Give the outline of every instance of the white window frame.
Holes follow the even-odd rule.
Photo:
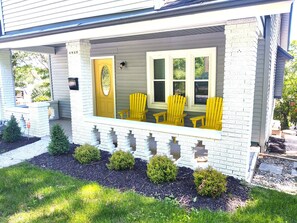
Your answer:
[[[194,92],[195,70],[195,57],[209,57],[209,66],[208,89],[208,97],[214,97],[216,92],[216,57],[217,51],[216,47],[212,47],[208,48],[193,49],[183,50],[174,50],[166,51],[148,52],[146,53],[147,63],[147,85],[148,107],[155,109],[167,109],[167,100],[168,96],[172,95],[173,89],[173,58],[186,58],[186,94],[187,102],[185,107],[185,111],[205,112],[206,108],[206,105],[196,105],[194,99]],[[165,59],[165,102],[154,102],[154,59]]]

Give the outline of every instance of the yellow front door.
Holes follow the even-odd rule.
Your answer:
[[[97,116],[114,118],[114,78],[113,61],[112,57],[107,59],[95,59],[94,62],[94,73],[96,101],[96,114]]]

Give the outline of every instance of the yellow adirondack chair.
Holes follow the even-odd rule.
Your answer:
[[[123,119],[139,121],[146,121],[146,114],[148,110],[144,109],[146,108],[146,103],[147,97],[145,94],[139,93],[134,93],[129,96],[130,104],[130,110],[128,109],[123,110],[118,112],[122,120]]]
[[[182,112],[184,112],[185,102],[186,104],[186,98],[182,96],[178,95],[173,95],[168,97],[168,107],[166,112],[162,112],[154,114],[152,115],[155,117],[156,121],[156,123],[173,125],[182,126],[184,126],[184,116],[185,118],[186,114]],[[163,121],[160,121],[159,119],[162,115],[163,117]]]
[[[191,118],[189,119],[192,121],[194,128],[195,128],[197,124],[198,123],[196,122],[201,120],[201,126],[198,128],[205,128],[210,129],[221,130],[222,128],[222,113],[223,107],[222,105],[223,99],[219,97],[212,97],[214,98],[210,98],[207,100],[206,109],[206,115],[204,116],[199,116]]]

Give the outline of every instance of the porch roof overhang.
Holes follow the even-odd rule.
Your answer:
[[[278,45],[277,52],[278,54],[285,58],[285,60],[289,60],[294,59],[294,57],[281,47],[279,46]]]
[[[115,17],[105,18],[100,16],[99,21],[91,21],[79,24],[73,24],[70,26],[54,26],[47,29],[39,30],[38,29],[16,32],[0,37],[0,49],[13,49],[38,46],[51,46],[81,39],[93,40],[147,34],[178,30],[182,30],[203,27],[224,25],[228,20],[252,17],[258,17],[261,23],[260,16],[267,15],[285,13],[290,12],[292,0],[236,0],[221,0],[217,1],[211,1],[207,4],[203,5],[197,4],[181,6],[182,7],[165,7],[157,11],[146,10],[141,13],[127,14],[121,14]]]

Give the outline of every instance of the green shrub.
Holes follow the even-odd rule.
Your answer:
[[[107,166],[109,169],[118,170],[132,169],[134,167],[135,161],[134,157],[133,156],[130,152],[125,152],[120,150],[113,153],[113,154],[109,159],[109,164],[107,164]]]
[[[93,161],[101,160],[100,159],[100,152],[97,148],[93,146],[88,144],[85,144],[75,149],[74,158],[80,162],[82,164],[87,164],[92,162]]]
[[[214,198],[220,196],[224,191],[225,193],[227,189],[226,184],[227,186],[226,176],[221,173],[218,171],[210,167],[209,167],[205,169],[199,169],[195,171],[193,175],[194,177],[194,183],[195,183],[198,194],[202,195],[203,196],[210,196]]]
[[[68,153],[70,149],[69,143],[68,139],[60,125],[57,124],[52,127],[50,137],[51,140],[48,147],[48,152],[52,155],[58,155]]]
[[[11,115],[11,119],[9,120],[7,124],[4,128],[2,137],[3,141],[11,143],[16,141],[20,139],[21,137],[21,131],[20,127],[19,127],[15,117],[13,116],[15,115]]]
[[[147,175],[153,183],[158,183],[170,181],[171,181],[175,180],[177,175],[178,169],[176,165],[174,164],[172,160],[165,156],[155,155],[150,161],[147,166]]]
[[[45,95],[40,95],[36,97],[33,99],[33,102],[37,102],[50,101],[50,97],[49,97]]]

